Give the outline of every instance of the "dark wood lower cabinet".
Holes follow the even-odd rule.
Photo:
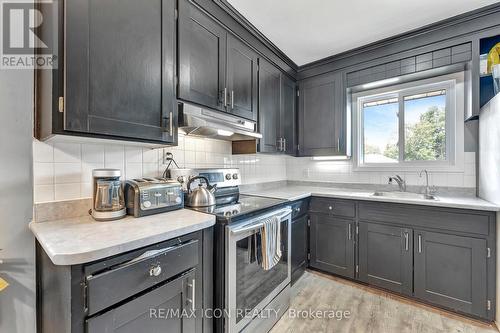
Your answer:
[[[307,263],[308,244],[307,240],[308,228],[307,221],[308,223],[308,215],[304,215],[294,220],[293,219],[291,228],[292,232],[291,239],[292,237],[292,241],[291,250],[292,248],[291,257],[292,285],[302,275],[305,270]]]
[[[196,332],[196,321],[195,317],[190,315],[196,305],[194,295],[196,282],[195,269],[194,269],[184,275],[133,300],[109,311],[91,318],[86,321],[87,333],[112,333],[116,332],[125,333],[148,332],[163,332],[167,333],[186,332]]]
[[[37,268],[37,332],[46,333],[60,332],[75,333],[110,333],[163,332],[167,333],[186,332],[193,333],[212,332],[213,320],[203,316],[202,309],[213,309],[213,228],[208,228],[190,234],[96,261],[68,266],[54,265],[38,243],[36,248]]]
[[[415,274],[414,289],[415,297],[439,305],[455,310],[485,318],[487,313],[487,243],[485,239],[466,237],[434,232],[415,230],[414,235],[415,250],[414,267]]]
[[[351,200],[322,197],[312,197],[309,211],[310,221],[310,267],[359,281],[420,300],[424,302],[484,320],[491,321],[495,319],[496,308],[496,216],[494,212],[450,208]]]
[[[412,238],[412,229],[369,223],[359,222],[359,279],[364,282],[400,293],[408,295],[412,295],[413,256]]]
[[[346,277],[353,278],[355,269],[354,258],[354,239],[353,235],[354,221],[321,214],[310,214],[310,253],[311,257],[309,265],[315,268]]]

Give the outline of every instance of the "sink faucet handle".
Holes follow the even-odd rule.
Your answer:
[[[429,187],[429,194],[432,195],[436,194],[437,192],[437,187],[434,185],[430,186]]]

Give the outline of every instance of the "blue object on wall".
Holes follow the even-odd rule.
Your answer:
[[[495,95],[494,88],[494,84],[492,76],[488,76],[480,77],[480,107],[482,107],[490,101]],[[498,43],[500,42],[500,35],[497,36],[486,38],[480,40],[480,54],[488,54],[491,49]]]

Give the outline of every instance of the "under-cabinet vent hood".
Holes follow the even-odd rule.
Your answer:
[[[232,115],[206,109],[187,103],[179,103],[179,132],[186,135],[210,138],[222,140],[232,141],[253,140],[262,138],[261,134],[257,132],[257,124],[256,122],[240,118]]]

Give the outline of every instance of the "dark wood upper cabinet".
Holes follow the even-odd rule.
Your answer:
[[[281,72],[271,64],[261,58],[259,61],[259,127],[260,131],[263,136],[260,140],[259,147],[260,152],[272,153],[280,151],[280,117],[281,95]]]
[[[226,53],[226,30],[189,1],[179,1],[179,33],[178,37],[179,53],[179,79],[178,98],[218,110],[225,111],[228,104],[228,98],[225,79]]]
[[[242,41],[228,32],[224,28],[189,1],[179,1],[179,84],[178,97],[183,100],[256,121],[258,116],[257,109],[258,93],[257,88],[258,54]]]
[[[177,136],[177,111],[175,97],[174,83],[176,44],[175,39],[176,33],[175,4],[174,0],[149,0],[140,2],[133,0],[106,0],[102,1],[76,0],[65,3],[66,62],[65,85],[64,131],[101,136],[109,136],[157,142],[175,143]]]
[[[280,122],[281,124],[281,136],[283,139],[283,150],[288,155],[295,156],[297,147],[296,136],[296,96],[297,92],[296,87],[296,83],[286,75],[282,75],[281,102]]]
[[[299,103],[300,101],[298,124],[299,122],[299,156],[315,156],[342,155],[346,154],[346,140],[345,131],[346,127],[345,120],[346,114],[344,76],[342,72],[336,72],[316,77],[299,82]]]
[[[258,68],[258,55],[252,49],[235,37],[228,33],[227,38],[227,92],[228,96],[227,109],[232,114],[256,121],[258,114],[257,110],[258,94],[257,74]]]
[[[280,71],[277,67],[261,58],[259,62],[259,128],[263,137],[260,141],[259,148],[259,152],[272,153],[285,153],[291,155],[296,155],[296,108],[296,85],[294,81]]]

